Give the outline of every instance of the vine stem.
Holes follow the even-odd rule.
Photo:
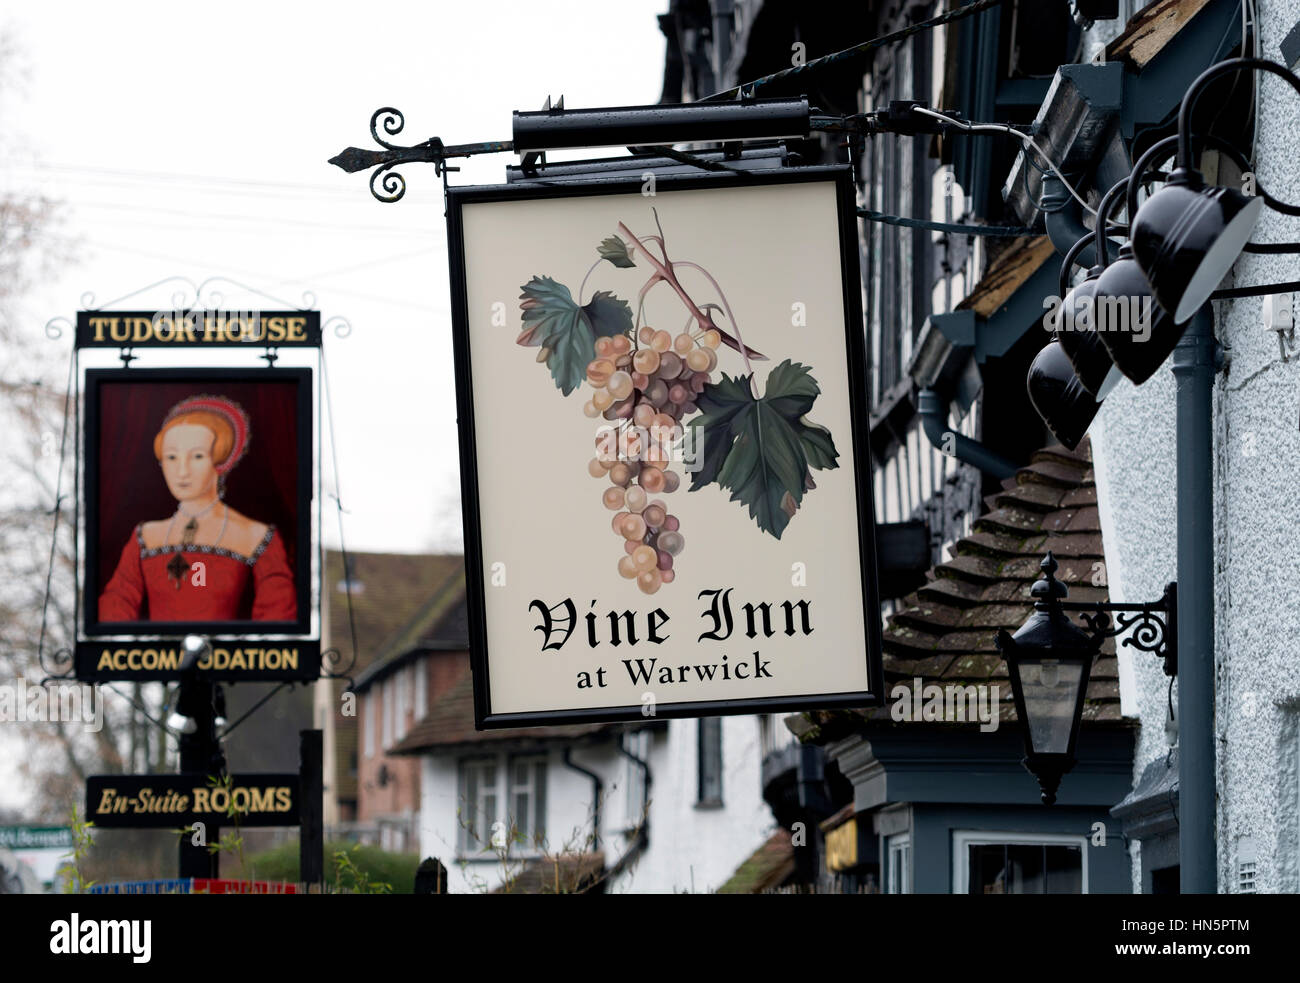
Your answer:
[[[746,352],[746,348],[740,330],[725,294],[713,276],[699,264],[687,261],[682,261],[671,265],[695,269],[709,280],[721,299],[728,318],[740,344],[740,352],[747,371],[751,377],[751,386],[755,386],[754,373]]]
[[[596,260],[589,269],[580,285],[577,301],[578,305],[582,306],[581,301],[584,290],[587,281],[598,265],[603,261],[603,257]]]
[[[755,359],[766,360],[766,356],[759,352],[749,348],[716,325],[712,318],[703,313],[684,289],[672,271],[670,263],[661,262],[644,244],[642,240],[633,234],[624,223],[618,222],[618,230],[629,239],[655,269],[659,278],[668,283],[675,291],[703,328],[711,328],[718,331],[723,340],[731,347],[740,352],[748,364],[748,357],[752,355]],[[648,290],[656,282],[652,280],[644,289]]]

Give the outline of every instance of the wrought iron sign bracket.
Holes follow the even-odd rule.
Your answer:
[[[447,165],[448,158],[468,157],[476,154],[509,152],[514,149],[510,141],[454,145],[446,146],[440,138],[434,137],[412,146],[403,146],[392,143],[380,135],[379,128],[389,137],[400,133],[404,127],[404,116],[397,108],[383,107],[371,116],[370,131],[373,138],[384,150],[371,150],[349,147],[328,161],[348,173],[373,168],[369,183],[372,195],[381,202],[389,203],[399,201],[406,193],[406,183],[402,175],[392,169],[402,164],[416,162],[432,162],[439,177],[458,168]]]
[[[320,678],[332,680],[346,680],[348,684],[344,692],[350,692],[354,690],[355,682],[351,674],[356,662],[356,652],[354,648],[350,659],[344,664],[344,655],[338,647],[324,650],[321,654],[321,667]]]
[[[1140,603],[1058,601],[1061,610],[1079,612],[1093,634],[1100,639],[1116,637],[1134,629],[1130,637],[1125,638],[1122,644],[1163,658],[1165,675],[1172,677],[1177,676],[1177,583],[1169,583],[1160,600]]]

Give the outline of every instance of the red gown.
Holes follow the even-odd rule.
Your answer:
[[[116,570],[98,600],[100,622],[139,621],[169,622],[246,620],[263,621],[295,621],[297,617],[296,584],[282,539],[272,525],[250,557],[219,547],[196,545],[186,547],[176,544],[151,549],[145,546],[141,527],[137,525],[134,537],[124,546]],[[168,566],[178,552],[185,565],[179,584],[169,575]],[[201,579],[192,571],[194,562],[202,562],[205,568]]]

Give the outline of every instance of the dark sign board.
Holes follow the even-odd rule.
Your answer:
[[[881,639],[854,181],[849,168],[819,167],[756,173],[450,189],[448,214],[467,582],[478,728],[876,705],[882,701]]]
[[[203,774],[147,775],[100,775],[87,777],[86,818],[99,828],[187,828],[200,821],[210,828],[238,824],[244,827],[297,825],[300,821],[301,779],[296,773],[230,775],[230,784],[218,784]],[[233,807],[238,816],[232,816],[229,811]]]
[[[315,640],[261,640],[218,638],[211,640],[212,652],[197,663],[196,672],[200,677],[212,681],[314,680],[320,676],[321,662],[320,643]],[[89,682],[111,680],[174,681],[179,679],[182,654],[180,638],[154,639],[78,641],[75,654],[75,675],[78,680]]]
[[[77,313],[76,344],[77,348],[194,347],[319,347],[321,342],[320,312],[316,311],[242,311],[178,310],[174,311],[81,311]]]
[[[194,634],[225,638],[243,637],[244,658],[270,669],[273,660],[280,666],[264,678],[283,678],[284,656],[264,656],[268,649],[282,652],[286,642],[252,641],[259,636],[307,636],[311,630],[311,509],[314,483],[311,369],[176,369],[87,370],[85,382],[85,483],[84,636],[128,636],[146,639],[156,648],[158,638]],[[113,650],[145,647],[115,641]],[[258,678],[243,668],[239,678]],[[102,655],[94,659],[103,678]]]

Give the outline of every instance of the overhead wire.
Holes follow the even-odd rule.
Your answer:
[[[82,237],[64,236],[47,232],[39,234],[45,238],[73,243],[83,243],[94,248],[172,263],[179,262],[205,268],[221,268],[231,273],[260,278],[265,275],[265,270],[257,271],[231,266],[223,262],[214,263],[175,255],[158,253]],[[428,304],[339,287],[330,287],[331,292],[360,299],[402,307],[426,313],[446,310],[446,303]],[[292,280],[287,282],[306,282],[305,278],[296,281]]]
[[[821,69],[862,56],[878,48],[904,41],[919,33],[1001,6],[1010,0],[976,0],[976,2],[951,10],[930,19],[912,24],[899,30],[810,61],[727,89],[702,98],[698,102],[713,102],[747,96],[753,96],[758,88],[805,73]]]

